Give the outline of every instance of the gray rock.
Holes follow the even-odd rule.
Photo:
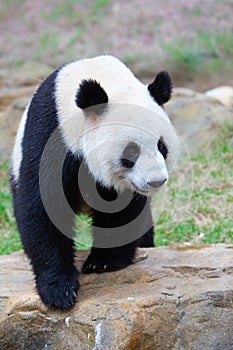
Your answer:
[[[1,276],[0,293],[0,346],[1,350],[18,349],[28,350],[33,349],[78,349],[83,350],[96,349],[135,350],[139,349],[176,350],[233,350],[233,246],[221,245],[180,248],[161,247],[144,250],[149,257],[122,270],[111,273],[86,275],[81,274],[80,278],[81,288],[78,295],[78,302],[72,310],[65,313],[47,309],[41,302],[34,289],[33,278],[28,261],[22,252],[0,257],[0,272]],[[87,256],[87,252],[77,252],[77,266],[80,267]]]
[[[0,141],[1,139],[0,148],[0,154],[2,159],[9,158],[12,151],[15,138],[19,123],[21,119],[24,110],[30,100],[28,89],[25,93],[26,97],[22,94],[23,97],[18,97],[22,95],[14,95],[16,96],[11,95],[12,103],[4,110],[0,112]],[[2,101],[2,107],[4,104],[4,98],[0,99],[0,104]],[[1,108],[1,103],[0,106]]]
[[[191,93],[184,95],[177,96],[176,92],[174,98],[165,105],[165,109],[177,130],[190,150],[194,151],[198,149],[208,148],[211,143],[218,134],[220,126],[227,120],[233,123],[233,109],[225,106],[217,100],[207,96],[204,94],[197,93],[193,95]]]
[[[173,89],[173,91],[172,95],[173,99],[180,98],[191,98],[195,97],[198,93],[192,90],[192,89],[181,87],[177,87]]]
[[[8,64],[3,65],[5,66],[0,66],[0,86],[13,87],[13,88],[18,87],[35,85],[39,85],[49,74],[53,72],[54,68],[50,66],[37,61],[30,60],[26,60],[16,64],[15,62],[11,62]]]
[[[222,103],[224,105],[228,107],[233,107],[233,87],[229,86],[219,86],[219,87],[209,90],[205,92],[206,95],[215,99]]]
[[[9,158],[10,154],[11,154],[13,145],[19,122],[22,116],[23,111],[38,86],[44,79],[48,75],[53,71],[53,68],[47,65],[34,61],[27,60],[17,65],[17,68],[14,62],[0,66],[0,141],[1,139],[0,148],[0,153],[1,159]]]

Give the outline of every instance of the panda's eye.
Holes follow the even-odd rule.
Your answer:
[[[134,166],[140,154],[140,146],[133,142],[130,142],[125,148],[122,154],[121,160],[121,164],[126,168],[130,169],[131,168]]]
[[[164,159],[166,159],[168,152],[168,150],[162,138],[160,138],[157,144],[158,149],[161,154],[163,155]]]

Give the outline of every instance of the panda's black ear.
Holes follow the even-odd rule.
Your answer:
[[[108,101],[108,97],[105,91],[97,81],[92,79],[87,79],[89,80],[82,80],[82,81],[77,92],[75,99],[75,101],[78,107],[84,110],[85,109],[96,112],[97,115],[103,113],[104,110]]]
[[[163,105],[165,103],[170,99],[172,91],[172,81],[171,77],[167,71],[161,71],[161,72],[157,74],[157,75],[152,83],[148,85],[148,89],[151,95],[154,99],[159,105]]]

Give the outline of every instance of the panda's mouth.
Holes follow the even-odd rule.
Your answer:
[[[132,191],[147,197],[149,197],[151,196],[161,188],[162,186],[159,188],[155,188],[148,186],[143,187],[145,188],[140,187],[137,185],[130,179],[128,179],[122,176],[123,175],[119,176],[118,174],[118,185],[117,187],[122,190],[128,189],[132,190]]]
[[[135,191],[138,193],[148,197],[153,195],[153,194],[157,192],[163,188],[164,188],[164,185],[160,187],[154,188],[149,187],[146,189],[142,189],[140,188],[132,182],[131,183],[131,184]]]
[[[118,186],[116,186],[122,190],[129,189],[132,191],[145,196],[149,196],[155,191],[151,191],[149,188],[143,189],[139,187],[132,181],[122,176],[118,176]]]
[[[140,188],[133,183],[131,181],[131,184],[133,188],[136,192],[145,196],[149,196],[155,191],[150,191],[149,188],[145,189],[145,190]]]

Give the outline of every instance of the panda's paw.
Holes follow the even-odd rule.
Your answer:
[[[117,260],[112,257],[100,256],[101,255],[96,256],[96,255],[91,253],[88,257],[82,268],[82,272],[86,274],[95,273],[100,273],[114,271],[119,270],[126,267],[132,263],[133,262],[129,259],[122,259],[122,260],[118,258]]]
[[[77,292],[79,288],[79,284],[77,276],[73,277],[68,277],[64,275],[50,276],[42,275],[36,278],[36,284],[37,290],[40,296],[43,303],[50,307],[57,308],[63,311],[67,311],[74,305],[77,298]]]

